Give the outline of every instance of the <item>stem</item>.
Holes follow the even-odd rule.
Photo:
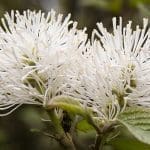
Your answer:
[[[105,141],[106,137],[104,135],[101,139],[100,143],[99,150],[102,150],[105,143]]]
[[[88,113],[86,117],[86,118],[89,124],[93,126],[95,129],[98,135],[101,135],[102,134],[102,130],[96,125],[92,118]]]
[[[116,123],[110,123],[112,124],[108,124],[104,126],[100,134],[98,133],[97,137],[96,137],[94,150],[103,150],[103,147],[105,143],[106,139],[110,132],[111,132],[115,129],[113,128]]]
[[[93,149],[98,150],[99,150],[99,149],[101,142],[101,136],[99,135],[97,135],[95,143],[95,148]]]
[[[94,121],[90,115],[87,115],[87,117],[88,123],[92,125],[95,129],[97,133],[97,136],[95,141],[95,145],[93,146],[92,147],[93,150],[102,150],[104,143],[103,132],[104,131],[100,129],[99,126],[96,125]]]
[[[97,135],[96,141],[95,142],[95,146],[94,150],[102,150],[105,143],[105,136],[103,135]]]
[[[61,123],[55,112],[54,108],[53,110],[49,110],[47,111],[50,118],[54,125],[55,131],[54,131],[57,141],[59,141],[59,143],[63,146],[65,150],[75,150],[75,148],[74,144],[72,140],[72,137],[68,134],[70,133],[65,133],[63,127],[62,128]]]
[[[50,118],[50,119],[54,125],[55,131],[55,132],[60,134],[61,132],[61,134],[64,133],[62,126],[60,125],[60,121],[57,116],[54,109],[52,110],[48,110],[47,112]]]

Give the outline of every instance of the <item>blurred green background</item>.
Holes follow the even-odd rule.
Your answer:
[[[14,9],[21,11],[28,9],[37,10],[41,9],[46,12],[53,8],[59,13],[67,14],[70,13],[72,14],[72,19],[79,22],[79,28],[87,27],[88,28],[87,32],[91,35],[93,28],[96,28],[96,22],[102,21],[107,28],[111,29],[111,20],[113,16],[123,16],[124,25],[129,20],[134,20],[133,25],[137,24],[142,24],[142,17],[150,18],[150,0],[0,0],[0,17],[2,17],[5,12]],[[33,128],[37,128],[42,130],[46,130],[50,128],[47,123],[43,123],[42,118],[46,118],[45,114],[40,108],[29,106],[23,106],[9,116],[0,118],[0,150],[56,150],[60,149],[55,141],[39,133],[34,133],[29,130]],[[105,150],[150,150],[149,146],[141,143],[136,140],[125,130],[123,130],[118,138],[113,140],[109,145],[105,147]],[[84,146],[82,147],[79,145],[78,149],[82,149],[87,148],[86,144],[92,143],[93,141],[92,133],[88,135],[84,132],[80,134],[79,141],[80,137],[84,142]]]

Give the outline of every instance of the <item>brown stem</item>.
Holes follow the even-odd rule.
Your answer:
[[[95,141],[95,145],[94,150],[103,150],[103,147],[105,143],[106,139],[110,132],[112,132],[114,129],[114,125],[116,125],[116,123],[112,123],[105,125],[102,130],[100,134],[98,134]]]
[[[63,136],[62,137],[62,138],[58,140],[61,146],[62,145],[63,146],[65,150],[76,150],[76,149],[73,142],[71,137],[69,133],[68,133]]]
[[[97,135],[95,142],[95,145],[94,150],[103,150],[104,145],[106,140],[107,135],[104,133],[105,134]]]

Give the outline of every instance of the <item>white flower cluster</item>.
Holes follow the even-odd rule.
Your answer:
[[[110,33],[104,28],[102,23],[97,24],[99,31],[95,30],[93,32],[92,40],[92,44],[86,48],[86,51],[82,53],[87,58],[84,65],[85,71],[78,80],[80,81],[80,86],[76,88],[75,92],[70,90],[71,95],[79,98],[83,100],[84,98],[84,104],[93,108],[94,111],[97,112],[98,117],[102,119],[111,120],[115,119],[118,115],[121,112],[128,106],[136,106],[138,105],[146,107],[150,107],[150,30],[148,27],[148,20],[146,19],[143,20],[143,28],[141,29],[137,25],[135,32],[131,28],[131,21],[125,26],[127,27],[122,27],[122,18],[120,18],[118,26],[117,23],[116,18],[113,18],[113,33]]]
[[[40,11],[38,12],[28,10],[23,12],[21,15],[17,10],[16,12],[12,11],[10,15],[7,13],[2,21],[3,26],[0,29],[0,95],[0,109],[4,110],[8,109],[8,114],[11,107],[14,111],[19,105],[26,104],[30,104],[45,105],[46,101],[51,98],[62,93],[63,89],[67,84],[66,79],[66,74],[68,70],[74,67],[74,61],[78,54],[80,50],[85,44],[87,37],[85,30],[81,31],[76,29],[77,23],[70,20],[70,14],[63,20],[63,15],[57,15],[53,10],[46,15]],[[8,115],[5,113],[1,115]]]
[[[91,41],[87,39],[86,29],[82,30],[77,29],[77,23],[70,20],[70,14],[63,21],[63,16],[59,14],[58,17],[53,10],[46,15],[40,11],[38,12],[28,10],[20,14],[17,10],[16,12],[12,11],[10,15],[6,14],[4,19],[2,19],[2,26],[0,29],[0,110],[2,110],[1,116],[9,114],[18,107],[23,104],[33,104],[45,106],[50,100],[56,96],[61,95],[71,96],[79,99],[80,103],[86,107],[91,107],[100,119],[112,120],[116,118],[119,113],[127,106],[140,105],[144,107],[150,107],[150,30],[148,26],[148,20],[144,18],[142,30],[139,26],[136,26],[136,30],[132,30],[131,25],[131,21],[124,27],[122,27],[122,19],[121,17],[118,25],[115,17],[113,20],[113,33],[110,33],[104,28],[102,23],[98,23],[98,30],[94,30],[93,32]]]

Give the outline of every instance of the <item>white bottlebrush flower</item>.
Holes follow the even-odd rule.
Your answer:
[[[110,33],[104,28],[102,23],[97,23],[99,31],[94,30],[92,40],[92,46],[87,46],[87,49],[82,53],[84,57],[82,61],[84,71],[78,77],[78,86],[73,85],[74,91],[70,91],[70,95],[80,98],[85,105],[93,108],[97,115],[100,119],[113,120],[117,117],[120,112],[123,111],[126,105],[134,106],[132,105],[140,105],[150,107],[150,30],[148,26],[148,20],[144,18],[143,27],[141,30],[139,26],[136,26],[136,30],[132,30],[131,25],[131,21],[125,26],[127,27],[122,27],[122,19],[121,17],[118,26],[116,22],[116,18],[113,18],[113,33]]]
[[[2,18],[2,26],[0,29],[0,110],[8,111],[0,115],[6,115],[10,113],[14,110],[19,106],[23,104],[30,104],[45,105],[46,101],[57,95],[62,94],[64,88],[67,84],[65,77],[68,69],[74,68],[74,62],[77,57],[78,53],[84,45],[86,41],[87,35],[85,34],[85,30],[76,30],[77,23],[70,20],[70,14],[63,20],[63,16],[60,14],[57,16],[53,10],[46,15],[40,11],[38,12],[28,10],[23,12],[21,15],[18,11],[11,11],[11,14],[6,13],[4,18]]]
[[[122,24],[122,18],[120,18],[119,25],[117,25],[116,20],[116,18],[113,18],[113,33],[109,33],[103,26],[101,22],[97,24],[100,32],[96,32],[98,37],[99,37],[101,44],[97,47],[99,53],[100,65],[106,66],[105,67],[106,72],[108,75],[110,71],[110,77],[113,82],[112,83],[112,87],[114,91],[123,95],[128,99],[128,104],[137,104],[145,106],[150,106],[150,99],[149,101],[150,95],[150,29],[148,26],[148,19],[144,19],[143,22],[143,27],[141,30],[139,26],[136,26],[136,30],[132,30],[131,26],[132,22],[130,20],[129,23],[123,29]],[[111,74],[111,70],[113,71]]]

